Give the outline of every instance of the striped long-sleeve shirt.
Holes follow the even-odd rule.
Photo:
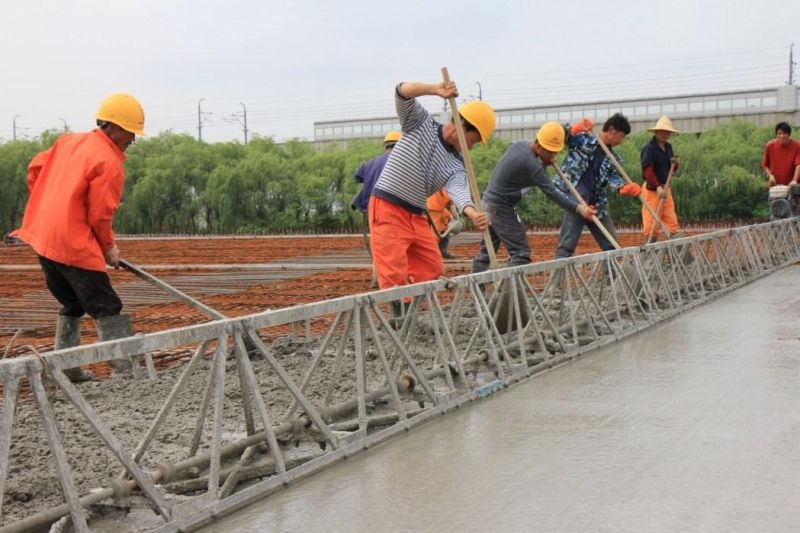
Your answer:
[[[470,194],[464,163],[460,154],[446,143],[442,135],[443,126],[435,121],[415,98],[407,99],[400,94],[398,85],[395,91],[395,104],[403,135],[401,139],[395,146],[373,191],[373,195],[398,205],[412,212],[420,214],[425,211],[427,198],[444,187],[461,213],[465,207],[473,205]]]

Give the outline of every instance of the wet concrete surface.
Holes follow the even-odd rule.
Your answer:
[[[584,357],[435,421],[409,435],[366,452],[206,527],[205,532],[428,531],[669,532],[800,531],[800,290],[800,265],[777,273],[686,314]]]

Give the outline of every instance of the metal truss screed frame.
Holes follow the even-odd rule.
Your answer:
[[[39,415],[60,482],[63,502],[0,528],[0,533],[12,533],[46,525],[68,516],[75,531],[88,532],[88,509],[102,501],[127,497],[133,491],[145,498],[162,522],[154,529],[165,532],[192,530],[368,448],[410,430],[434,418],[688,310],[800,260],[800,219],[793,218],[625,249],[484,272],[362,294],[234,318],[223,318],[211,309],[211,321],[197,325],[0,361],[3,401],[0,416],[0,517],[8,484],[10,452],[15,437],[13,430],[23,384],[28,386],[31,410]],[[105,361],[133,358],[178,347],[189,347],[193,356],[173,376],[147,430],[131,439],[103,420],[103,405],[91,405],[82,388],[66,379],[64,369]],[[118,462],[109,466],[109,484],[99,489],[79,491],[76,487],[76,468],[60,435],[51,399],[54,389],[86,423]],[[181,459],[157,456],[151,445],[192,378],[204,382],[202,400],[196,404],[196,427]],[[285,356],[270,345],[279,331],[304,348],[301,372],[288,370]],[[237,401],[242,421],[225,417],[226,402]],[[281,395],[280,410],[265,399],[264,386],[269,381],[271,393]],[[293,450],[300,441],[316,444],[314,451],[301,456]],[[172,496],[179,485],[193,495],[177,500]],[[241,430],[239,438],[222,437],[234,425]],[[150,371],[137,379],[162,379]],[[204,429],[211,410],[210,431]]]

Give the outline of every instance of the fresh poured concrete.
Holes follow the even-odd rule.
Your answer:
[[[210,525],[205,532],[483,532],[487,531],[606,532],[721,532],[800,531],[800,265],[784,270],[686,314],[620,342],[587,354],[583,358],[436,420],[413,433],[366,452]]]

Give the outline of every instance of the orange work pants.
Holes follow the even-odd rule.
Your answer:
[[[376,196],[372,196],[368,208],[373,261],[380,289],[436,279],[443,274],[443,260],[435,237],[429,226],[425,216],[412,213],[403,208]]]
[[[679,232],[679,225],[672,194],[668,187],[666,197],[663,203],[660,219],[667,228],[671,234]],[[643,206],[642,209],[643,231],[646,239],[649,236],[653,225],[655,224],[654,238],[657,238],[660,232],[660,226],[656,224],[647,208]],[[642,192],[643,198],[646,203],[651,206],[654,212],[658,213],[658,208],[659,198],[657,192],[649,190],[644,186]]]

